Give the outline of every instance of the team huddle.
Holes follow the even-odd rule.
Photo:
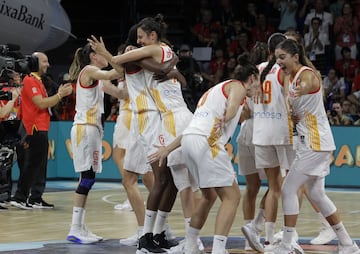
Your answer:
[[[297,241],[298,236],[295,228],[301,204],[301,193],[305,194],[322,220],[328,225],[333,237],[339,239],[338,254],[360,254],[360,249],[350,237],[341,221],[336,207],[325,193],[325,176],[329,174],[331,154],[336,148],[322,100],[322,81],[317,71],[305,55],[303,47],[294,40],[280,33],[273,34],[268,41],[268,58],[258,63],[251,62],[246,54],[239,56],[234,78],[218,83],[203,94],[194,113],[189,110],[182,95],[183,77],[174,67],[178,58],[164,39],[164,24],[161,15],[144,19],[130,29],[127,40],[115,57],[107,51],[102,38],[90,37],[86,45],[77,51],[69,73],[72,79],[77,80],[76,95],[76,113],[71,131],[71,138],[75,171],[80,173],[79,183],[75,192],[72,223],[66,240],[84,244],[101,241],[103,237],[93,234],[85,225],[85,208],[88,194],[95,182],[95,174],[101,172],[101,143],[103,132],[101,115],[104,111],[103,96],[107,93],[119,99],[120,109],[114,131],[114,150],[127,194],[135,213],[138,225],[136,236],[137,254],[166,253],[179,253],[192,254],[205,253],[200,237],[201,230],[217,198],[222,202],[217,213],[213,239],[212,254],[226,254],[226,242],[240,204],[240,191],[234,169],[225,147],[240,122],[241,128],[237,141],[238,145],[239,171],[247,180],[242,205],[244,220],[242,231],[246,239],[245,249],[277,254],[305,253]],[[179,191],[186,231],[185,240],[179,243],[167,234],[167,220]],[[281,233],[274,232],[279,198],[282,202],[284,219]],[[260,203],[260,207],[256,214],[256,197],[263,179],[267,180],[268,188]],[[149,191],[145,207],[137,183],[138,175],[143,176],[143,181]],[[119,86],[115,87],[109,81],[119,79]],[[109,64],[113,66],[112,70],[101,70]],[[261,243],[260,235],[264,230],[265,240]],[[315,240],[312,244],[324,244]]]

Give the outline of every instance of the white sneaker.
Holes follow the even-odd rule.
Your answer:
[[[95,243],[101,241],[93,234],[89,234],[89,231],[87,231],[82,229],[80,230],[70,230],[70,231],[66,239],[71,242],[82,244],[88,244]]]
[[[273,253],[274,249],[277,247],[278,244],[279,246],[280,242],[277,242],[273,244],[269,244],[271,243],[267,241],[264,244],[264,253]]]
[[[249,244],[249,242],[245,237],[245,243],[244,250],[247,251],[253,250]]]
[[[266,254],[302,254],[304,253],[301,247],[299,248],[301,249],[295,249],[293,246],[289,247],[285,245],[282,243],[281,243],[277,245],[271,251],[265,252],[263,253]]]
[[[330,242],[336,238],[337,236],[332,227],[322,227],[320,230],[319,235],[315,238],[310,241],[311,244],[316,245],[321,245],[326,244]]]
[[[256,232],[255,228],[254,230],[251,223],[249,223],[241,227],[241,229],[244,235],[248,241],[252,249],[257,251],[259,252],[263,252],[264,250],[263,246],[260,242],[260,238],[258,232]]]
[[[283,237],[283,232],[282,228],[279,232],[274,235],[274,240],[273,244],[278,243],[280,243],[282,241]],[[293,242],[298,242],[299,237],[297,231],[295,231],[294,237],[293,240],[292,238]]]
[[[92,237],[98,239],[98,241],[102,241],[105,239],[102,237],[97,235],[92,232],[91,232],[84,224],[82,229],[87,235]]]
[[[139,238],[138,240],[138,235],[136,234],[134,235],[133,235],[127,238],[121,239],[120,238],[120,242],[119,240],[120,244],[128,246],[137,246],[138,242]]]
[[[180,251],[180,253],[188,253],[186,252],[185,252],[185,248],[186,240],[184,239],[180,241],[178,245],[170,249],[171,250],[176,249]],[[205,253],[204,246],[200,238],[197,239],[198,250],[200,251],[196,252],[196,250],[193,251],[196,253]]]
[[[356,243],[354,241],[353,244],[354,245],[344,246],[339,245],[338,248],[338,253],[341,254],[360,254],[360,250]]]
[[[133,211],[133,209],[128,199],[123,202],[123,203],[115,205],[114,208],[115,210],[128,211]]]

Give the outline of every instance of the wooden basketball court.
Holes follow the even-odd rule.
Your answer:
[[[72,253],[76,254],[83,253],[135,253],[136,248],[119,245],[119,239],[128,237],[134,234],[137,226],[135,216],[133,212],[113,210],[114,205],[123,202],[126,198],[126,194],[121,184],[112,182],[96,182],[94,188],[90,193],[86,213],[86,223],[89,229],[99,235],[103,236],[106,240],[100,243],[89,245],[82,245],[70,243],[65,240],[71,223],[73,196],[77,181],[48,181],[44,199],[48,202],[55,204],[55,209],[44,209],[22,210],[12,207],[0,212],[0,253]],[[350,235],[360,244],[360,213],[359,192],[355,190],[328,189],[328,195],[334,201],[340,212],[343,221]],[[307,254],[333,253],[336,248],[337,240],[333,241],[330,245],[320,246],[309,245],[310,240],[317,235],[320,225],[318,218],[308,202],[304,200],[299,219],[297,229],[300,239],[300,243]],[[244,238],[241,232],[241,228],[243,224],[242,211],[239,207],[238,213],[230,234],[227,246],[230,253],[257,253],[243,250],[244,246]],[[177,199],[171,215],[169,217],[169,224],[180,241],[184,237],[185,233],[184,221],[179,199]],[[201,233],[206,252],[211,253],[214,222],[219,202],[216,202]],[[283,221],[280,204],[277,229],[281,228]],[[140,185],[145,201],[147,194],[146,188]],[[264,193],[265,188],[261,188],[260,196]],[[242,193],[245,187],[240,186]]]

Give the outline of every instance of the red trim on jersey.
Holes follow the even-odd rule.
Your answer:
[[[85,89],[93,88],[97,86],[99,84],[99,80],[97,80],[90,85],[88,86],[84,86],[81,82],[81,76],[86,67],[84,67],[80,73],[79,76],[78,80],[79,82],[80,87],[84,88]]]
[[[225,86],[232,82],[239,82],[245,89],[245,87],[242,81],[232,79],[232,80],[225,81],[223,85],[222,86],[222,92],[225,98],[228,98],[228,96],[225,91]],[[243,101],[239,104],[241,105],[245,102]],[[246,99],[246,96],[245,97]]]
[[[162,47],[160,47],[162,51],[162,54],[161,63],[164,63],[165,55],[164,48]]]
[[[143,69],[141,67],[137,67],[139,68],[131,71],[125,70],[126,72],[126,74],[133,75],[131,74],[135,74],[141,71]]]

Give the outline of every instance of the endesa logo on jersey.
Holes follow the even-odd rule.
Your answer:
[[[260,112],[254,112],[254,118],[265,119],[282,119],[282,113],[278,112],[271,112],[264,111]]]
[[[208,116],[209,114],[209,112],[203,111],[197,111],[199,112],[195,112],[194,115],[195,118],[204,118]]]

